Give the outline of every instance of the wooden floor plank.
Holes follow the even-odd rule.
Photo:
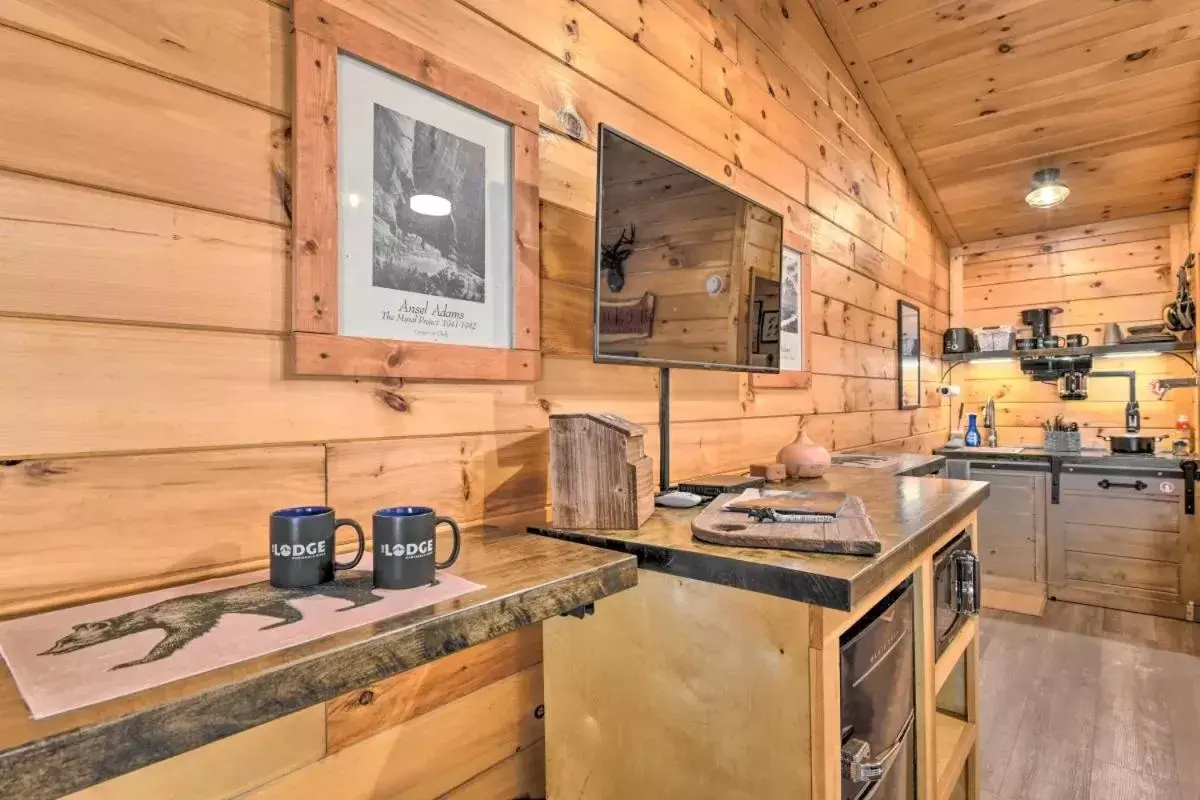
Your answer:
[[[1170,690],[1164,683],[1163,671],[1149,663],[1148,651],[1133,644],[1123,642],[1103,641],[1101,647],[1100,691],[1096,722],[1095,758],[1117,767],[1137,772],[1157,780],[1175,783],[1176,775],[1169,720]]]
[[[1088,800],[1100,671],[1100,641],[1087,635],[1055,629],[1040,645],[1042,656],[1036,676],[1027,674],[1024,682],[1029,698],[1028,705],[1016,732],[1012,754],[1001,784],[1000,795],[1027,800]],[[1058,614],[1048,613],[1045,619],[1053,624],[1059,622]]]
[[[1173,782],[1159,781],[1135,771],[1098,760],[1093,765],[1090,788],[1090,800],[1182,800]]]
[[[1060,602],[1049,602],[1042,618],[986,609],[981,622],[982,684],[980,733],[982,800],[1181,800],[1200,795],[1200,624]]]
[[[1029,676],[1039,669],[1042,656],[1036,628],[997,618],[999,614],[989,613],[981,629],[981,662],[980,715],[981,785],[986,789],[998,792],[1013,751],[1013,743],[1027,706],[1028,694],[1025,689]]]

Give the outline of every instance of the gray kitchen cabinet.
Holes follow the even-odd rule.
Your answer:
[[[984,574],[1003,579],[1010,586],[1017,581],[1028,591],[1041,593],[1046,581],[1046,539],[1047,467],[1044,463],[996,460],[976,461],[954,459],[947,462],[947,477],[986,481],[991,484],[990,494],[979,509],[979,554]]]
[[[1049,596],[1062,600],[1159,615],[1186,618],[1189,610],[1183,592],[1186,541],[1184,531],[1190,531],[1192,517],[1184,515],[1184,480],[1169,472],[1092,467],[1064,466],[1061,478],[1060,502],[1049,506],[1047,542]]]

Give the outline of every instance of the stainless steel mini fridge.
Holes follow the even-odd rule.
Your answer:
[[[915,710],[914,590],[910,579],[893,591],[842,636],[840,660],[841,670],[842,800],[912,800],[916,797],[914,720]]]

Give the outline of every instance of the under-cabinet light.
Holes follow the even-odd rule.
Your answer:
[[[977,364],[988,364],[1013,363],[1017,359],[1005,357],[1000,358],[990,358],[974,359],[970,361],[970,363]]]
[[[1135,358],[1144,358],[1162,355],[1162,353],[1155,351],[1132,351],[1130,352],[1114,352],[1101,354],[1095,357],[1100,358],[1124,359]]]

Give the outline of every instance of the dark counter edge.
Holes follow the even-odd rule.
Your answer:
[[[598,534],[545,527],[531,526],[529,532],[564,540],[636,555],[639,568],[761,593],[842,611],[851,611],[856,602],[885,581],[889,572],[906,564],[930,546],[959,520],[977,509],[989,494],[990,488],[984,483],[959,504],[928,523],[920,532],[872,563],[870,569],[852,578],[838,578],[768,565],[746,563],[718,555],[676,551],[665,547],[625,540],[610,540]],[[837,558],[858,558],[854,556],[823,556]]]
[[[590,603],[637,585],[637,571],[632,557],[515,592],[297,662],[289,663],[239,683],[219,687],[119,718],[31,742],[0,753],[0,796],[34,800],[51,800],[172,757],[333,698],[341,694]]]
[[[1116,471],[1169,473],[1174,477],[1183,477],[1179,459],[1157,456],[1153,457],[1124,454],[1107,454],[1053,453],[1030,448],[1032,452],[1011,453],[981,452],[968,448],[938,448],[935,452],[945,460],[1022,462],[1039,466],[1046,471],[1050,470],[1052,461],[1057,460],[1064,466],[1080,471],[1098,470],[1105,475]]]

